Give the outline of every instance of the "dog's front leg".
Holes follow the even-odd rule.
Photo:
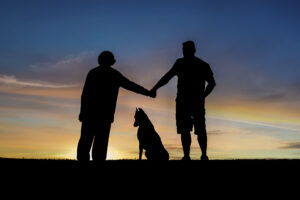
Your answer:
[[[143,159],[142,158],[143,149],[141,145],[139,145],[139,160]]]

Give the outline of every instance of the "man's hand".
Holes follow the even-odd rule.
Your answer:
[[[156,90],[155,89],[151,89],[149,92],[149,96],[153,98],[155,98],[157,94]]]

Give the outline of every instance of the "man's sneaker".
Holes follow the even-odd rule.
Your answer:
[[[209,159],[208,156],[204,155],[202,155],[201,158],[201,160],[206,161],[210,160]]]
[[[182,159],[182,161],[190,161],[192,159],[188,156],[184,156]]]

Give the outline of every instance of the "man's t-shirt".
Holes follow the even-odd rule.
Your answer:
[[[206,81],[213,76],[213,73],[208,63],[207,63],[200,59],[196,57],[190,58],[183,58],[177,59],[171,70],[165,75],[170,77],[170,80],[174,76],[178,76],[177,93],[177,101],[189,103],[196,103],[197,101],[198,106],[200,102],[204,104],[204,98],[205,100],[204,94]]]
[[[144,88],[130,81],[119,72],[111,67],[104,67],[98,66],[90,71],[87,76],[85,84],[83,90],[81,98],[81,107],[79,117],[80,122],[94,122],[105,121],[110,123],[114,121],[114,116],[118,94],[120,87],[142,94],[146,95],[148,91]]]

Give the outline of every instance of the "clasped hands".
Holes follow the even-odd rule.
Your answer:
[[[155,88],[151,88],[153,89],[149,90],[149,95],[150,97],[155,98],[157,95],[157,90]]]

